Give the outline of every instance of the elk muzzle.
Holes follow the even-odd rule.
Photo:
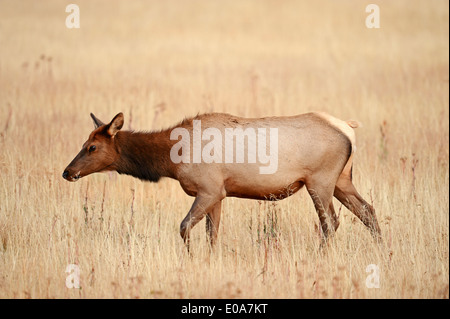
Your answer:
[[[80,171],[71,174],[71,172],[66,168],[67,169],[63,171],[62,177],[68,181],[74,182],[81,178]]]

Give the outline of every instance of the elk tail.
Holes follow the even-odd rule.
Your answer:
[[[346,123],[352,128],[356,128],[361,127],[363,126],[361,122],[354,120],[347,120]]]

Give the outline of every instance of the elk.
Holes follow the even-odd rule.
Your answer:
[[[352,184],[352,171],[355,146],[355,135],[353,129],[360,125],[355,121],[343,121],[321,111],[286,117],[243,118],[221,113],[209,113],[186,119],[169,129],[147,132],[121,130],[125,121],[122,113],[118,114],[106,125],[91,113],[95,128],[90,134],[88,139],[83,145],[81,150],[63,172],[62,177],[68,181],[75,181],[92,173],[110,171],[116,171],[120,174],[127,174],[145,181],[157,182],[162,176],[178,180],[185,193],[196,198],[180,226],[180,233],[189,253],[190,230],[206,216],[206,231],[211,248],[216,243],[221,215],[221,202],[226,197],[233,197],[262,200],[280,200],[293,194],[305,186],[312,199],[319,218],[322,236],[321,245],[327,242],[329,235],[337,230],[339,222],[333,206],[333,196],[361,220],[370,231],[376,241],[381,242],[381,233],[373,207],[364,200]],[[225,162],[216,157],[216,161],[174,161],[170,154],[179,154],[180,149],[173,151],[179,140],[172,132],[176,129],[182,129],[192,138],[197,134],[193,127],[194,121],[200,121],[203,128],[214,128],[216,132],[226,134],[227,128],[240,129],[245,133],[249,129],[276,128],[278,133],[276,154],[278,167],[274,173],[260,174],[259,165],[255,161]],[[258,130],[257,136],[247,135],[247,143],[243,144],[244,152],[255,139],[261,137]],[[186,150],[195,152],[193,145],[184,145]],[[218,154],[220,149],[213,148]],[[226,152],[222,143],[222,147],[222,152]]]

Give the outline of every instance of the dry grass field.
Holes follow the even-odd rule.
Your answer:
[[[171,1],[74,1],[80,7],[80,29],[65,28],[67,1],[0,1],[0,298],[449,298],[449,1],[376,1],[380,8],[380,29],[368,29],[365,24],[367,1]],[[358,148],[355,159],[354,183],[363,197],[375,207],[385,241],[384,248],[375,244],[366,228],[352,213],[335,201],[342,225],[324,250],[319,250],[318,218],[306,189],[280,202],[262,202],[232,198],[225,199],[216,252],[209,254],[203,220],[193,229],[193,258],[188,257],[178,229],[194,198],[185,195],[177,182],[166,178],[155,185],[115,173],[91,175],[71,184],[60,176],[93,129],[90,111],[105,122],[121,111],[125,113],[125,129],[146,130],[166,128],[187,116],[212,111],[251,117],[297,114],[316,110],[326,111],[341,119],[356,119],[364,124],[356,130]],[[67,266],[78,265],[80,289],[66,287]],[[379,271],[379,287],[369,285],[376,274],[367,266],[374,264]]]

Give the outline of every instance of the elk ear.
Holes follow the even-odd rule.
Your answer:
[[[122,127],[124,123],[124,118],[123,113],[118,113],[108,125],[107,133],[112,137],[114,137],[116,134]]]
[[[97,128],[103,125],[105,124],[102,121],[95,117],[96,116],[92,113],[90,113],[90,115],[93,120],[95,128]]]

